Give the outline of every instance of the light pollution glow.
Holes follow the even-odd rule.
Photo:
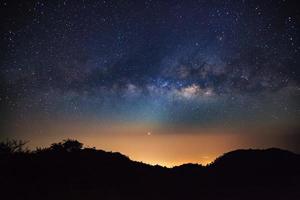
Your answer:
[[[180,165],[186,163],[197,163],[205,165],[211,162],[216,158],[226,152],[237,149],[244,148],[268,148],[273,147],[288,148],[287,144],[282,140],[282,136],[276,127],[271,128],[269,127],[257,127],[250,129],[232,129],[221,127],[216,128],[186,127],[161,127],[157,124],[145,123],[132,123],[91,121],[87,122],[80,121],[74,122],[61,121],[43,122],[39,121],[35,123],[23,123],[13,129],[14,137],[30,141],[28,144],[30,148],[48,146],[52,143],[60,141],[67,138],[72,138],[77,139],[89,147],[94,147],[108,151],[120,152],[125,155],[129,156],[130,159],[154,165],[157,164],[169,167]]]

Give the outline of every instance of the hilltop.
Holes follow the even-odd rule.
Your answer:
[[[130,160],[127,156],[118,153],[108,152],[91,148],[83,148],[82,144],[75,140],[67,140],[61,143],[56,143],[47,148],[30,151],[23,150],[21,146],[10,150],[0,145],[1,195],[7,199],[94,199],[297,199],[300,194],[300,155],[285,150],[277,149],[253,150],[255,149],[239,150],[226,153],[207,166],[192,164],[186,164],[171,168],[150,165]]]

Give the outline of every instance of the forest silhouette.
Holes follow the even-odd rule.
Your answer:
[[[113,200],[118,199],[205,199],[280,199],[284,200],[291,199],[300,199],[300,155],[288,151],[275,148],[260,150],[238,150],[226,153],[218,158],[212,163],[206,166],[195,164],[186,164],[170,168],[163,167],[158,165],[154,166],[132,160],[120,153],[108,152],[91,148],[85,148],[83,144],[76,140],[68,139],[58,143],[53,143],[50,147],[33,150],[27,150],[25,141],[13,140],[0,141],[0,199],[26,199],[31,200],[40,199],[85,199],[109,199]]]

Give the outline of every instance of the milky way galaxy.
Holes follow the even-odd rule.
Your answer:
[[[296,1],[275,0],[231,1],[202,0],[198,1],[108,1],[83,0],[73,1],[44,1],[40,0],[30,1],[3,0],[0,4],[1,12],[1,52],[0,56],[1,104],[1,138],[23,138],[42,145],[67,137],[83,139],[85,143],[109,150],[122,151],[134,158],[139,154],[137,159],[155,163],[163,163],[165,158],[161,158],[155,145],[148,148],[157,153],[144,159],[144,150],[134,148],[128,138],[143,144],[152,138],[158,137],[152,143],[166,146],[165,137],[174,139],[174,135],[201,138],[212,132],[211,147],[207,152],[214,156],[225,151],[236,147],[255,148],[277,146],[300,151],[294,142],[299,140],[300,85],[299,72],[299,29],[300,11]],[[215,135],[221,135],[218,140],[224,140],[227,131],[239,132],[234,134],[235,143],[216,150]],[[173,159],[168,163],[178,163],[187,161],[202,162],[201,159],[188,158]],[[159,152],[168,152],[182,147],[165,148]],[[192,141],[183,139],[181,145],[189,145]],[[185,155],[190,155],[198,153],[195,148]],[[196,140],[200,150],[201,143],[202,139]],[[252,137],[243,140],[239,137]],[[140,136],[147,139],[137,140]]]

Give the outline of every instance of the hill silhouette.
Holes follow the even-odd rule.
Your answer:
[[[300,155],[282,149],[251,150],[238,150],[226,153],[207,166],[192,164],[186,164],[171,168],[150,165],[134,161],[119,153],[107,152],[93,148],[83,148],[83,144],[75,140],[65,140],[60,143],[54,143],[48,148],[38,149],[34,151],[23,150],[25,143],[21,141],[8,141],[0,143],[0,199],[26,199],[30,200],[41,199],[148,199],[285,199],[300,199]]]

